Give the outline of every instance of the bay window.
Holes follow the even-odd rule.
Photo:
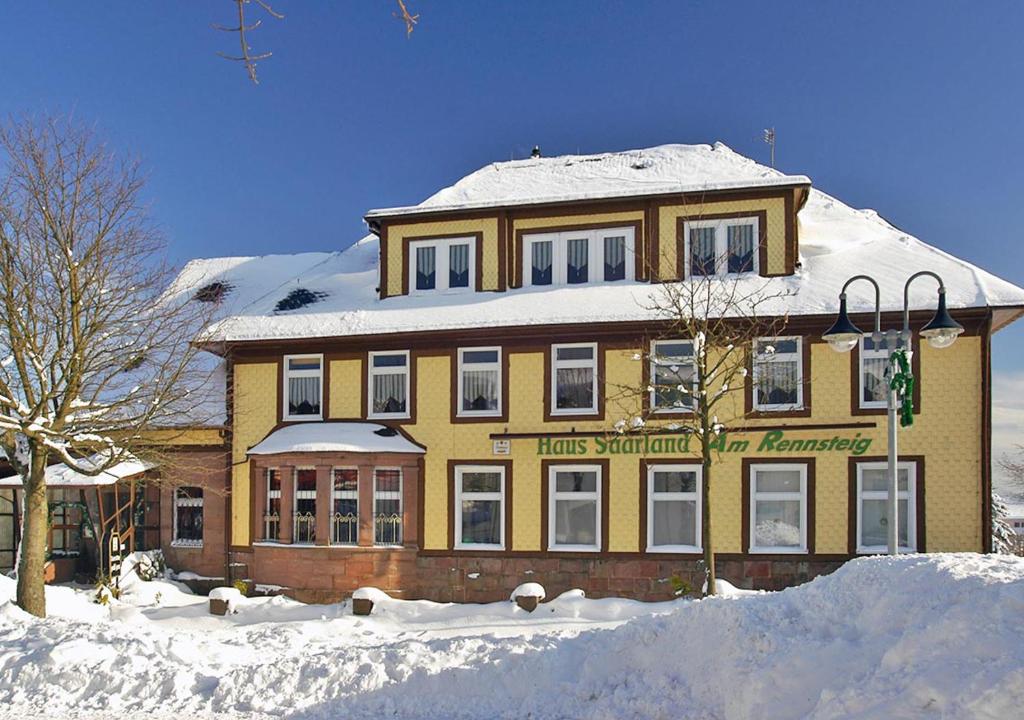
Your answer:
[[[754,341],[753,378],[753,409],[760,411],[778,411],[803,409],[803,366],[802,337],[780,337],[778,338],[762,338]]]
[[[694,464],[664,464],[648,466],[647,479],[647,551],[652,552],[701,552],[701,488],[702,466]]]
[[[358,545],[359,516],[358,468],[334,468],[332,472],[331,543],[338,545]]]
[[[293,542],[297,544],[314,544],[316,537],[316,521],[317,485],[315,468],[295,468],[294,473],[294,519]]]
[[[481,466],[464,465],[455,467],[455,547],[465,549],[489,549],[500,550],[505,548],[504,528],[505,524],[505,470],[504,466],[486,465]]]
[[[655,413],[688,412],[692,410],[695,404],[695,394],[697,380],[693,341],[673,341],[655,341],[651,342],[650,361],[650,385],[648,389],[650,406]]]
[[[370,395],[369,402],[369,418],[409,418],[410,377],[409,372],[410,357],[408,350],[399,352],[370,352],[368,357],[369,371],[368,391]]]
[[[392,546],[401,545],[403,536],[402,473],[401,469],[376,468],[374,472],[374,541],[375,545]]]
[[[533,234],[524,236],[523,269],[524,284],[535,286],[580,284],[634,280],[634,259],[635,231],[633,227],[620,227]]]
[[[203,508],[204,504],[203,487],[177,487],[174,491],[172,546],[201,547],[203,543]]]
[[[888,550],[889,499],[888,467],[886,462],[863,462],[856,465],[857,520],[856,533],[857,542],[856,553],[884,553]],[[898,538],[901,552],[916,552],[918,546],[917,529],[917,462],[905,461],[897,464]]]
[[[457,407],[457,417],[485,416],[500,416],[502,412],[502,380],[501,347],[483,347],[481,348],[467,348],[458,350]]]
[[[689,276],[701,276],[752,273],[758,273],[759,226],[760,222],[757,216],[736,218],[725,218],[687,221],[683,223],[684,252],[686,272]]]
[[[551,350],[551,407],[550,411],[552,415],[596,414],[598,410],[598,345],[594,343],[552,345]]]
[[[416,240],[409,243],[410,254],[409,283],[410,291],[414,294],[420,292],[470,290],[474,289],[476,254],[476,237],[463,237],[421,240]]]
[[[578,551],[599,551],[601,547],[601,497],[602,467],[598,465],[559,465],[549,467],[548,487],[549,505],[548,530],[549,550]]]
[[[751,553],[806,553],[808,549],[807,507],[808,503],[807,468],[805,464],[771,464],[753,464],[750,469],[749,514],[750,523],[749,532]]]
[[[284,365],[284,420],[322,420],[322,397],[323,355],[287,355],[283,357]]]

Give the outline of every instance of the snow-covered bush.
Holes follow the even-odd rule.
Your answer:
[[[532,582],[528,582],[518,586],[511,592],[510,601],[514,602],[518,597],[531,598],[536,598],[541,601],[546,597],[546,592],[543,586],[538,583]]]

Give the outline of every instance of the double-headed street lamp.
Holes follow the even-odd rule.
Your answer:
[[[911,333],[909,322],[909,289],[912,282],[922,276],[933,277],[938,283],[938,304],[934,317],[919,331],[932,347],[943,349],[953,344],[964,328],[950,316],[946,307],[945,286],[940,276],[930,271],[921,271],[909,276],[904,288],[903,322],[901,331],[890,330],[883,334],[881,328],[880,288],[877,282],[868,275],[856,275],[846,281],[839,296],[840,302],[838,319],[822,336],[837,352],[849,352],[859,343],[864,334],[848,317],[846,288],[855,280],[868,280],[875,288],[875,327],[871,336],[875,347],[879,348],[884,338],[887,353],[888,411],[888,516],[887,530],[889,555],[896,555],[899,551],[898,483],[897,460],[898,434],[897,411],[900,400],[901,387],[894,380],[901,371],[899,364],[900,356],[897,351],[901,342],[909,357]]]

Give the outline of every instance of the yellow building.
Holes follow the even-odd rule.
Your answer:
[[[497,600],[523,581],[539,581],[552,593],[579,586],[591,593],[666,599],[684,583],[699,588],[702,514],[700,458],[680,391],[690,380],[695,338],[674,336],[653,306],[677,283],[757,290],[774,332],[744,347],[751,371],[722,412],[724,428],[713,457],[710,508],[719,575],[740,586],[781,587],[827,572],[855,555],[884,551],[886,530],[884,351],[867,338],[849,354],[835,353],[820,337],[834,320],[842,283],[856,273],[871,272],[880,283],[883,327],[900,327],[904,281],[915,270],[930,270],[944,278],[951,312],[966,330],[953,346],[939,350],[913,339],[915,423],[900,433],[901,543],[906,551],[987,551],[990,532],[990,337],[1024,309],[1024,291],[906,235],[871,212],[854,210],[811,187],[809,178],[779,174],[723,146],[672,146],[594,156],[540,157],[488,165],[416,206],[374,210],[365,215],[372,234],[343,252],[193,262],[183,278],[218,304],[219,317],[202,342],[226,361],[230,466],[223,537],[204,537],[204,543],[223,547],[233,572],[312,600],[335,599],[369,584],[406,597],[460,600]],[[911,328],[919,330],[935,309],[936,284],[927,278],[909,291]],[[859,326],[870,330],[874,296],[868,284],[854,284],[849,291],[850,310]]]

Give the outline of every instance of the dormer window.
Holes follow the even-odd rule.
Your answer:
[[[634,276],[634,227],[602,228],[550,233],[541,233],[524,236],[523,271],[524,284],[529,286],[570,285],[633,280]]]
[[[409,243],[410,250],[409,285],[413,294],[436,291],[461,291],[474,289],[475,265],[475,237],[462,237],[422,240],[415,240]]]
[[[754,216],[750,217],[695,220],[685,222],[683,232],[685,246],[684,251],[686,274],[691,277],[749,273],[758,273],[759,219]]]

